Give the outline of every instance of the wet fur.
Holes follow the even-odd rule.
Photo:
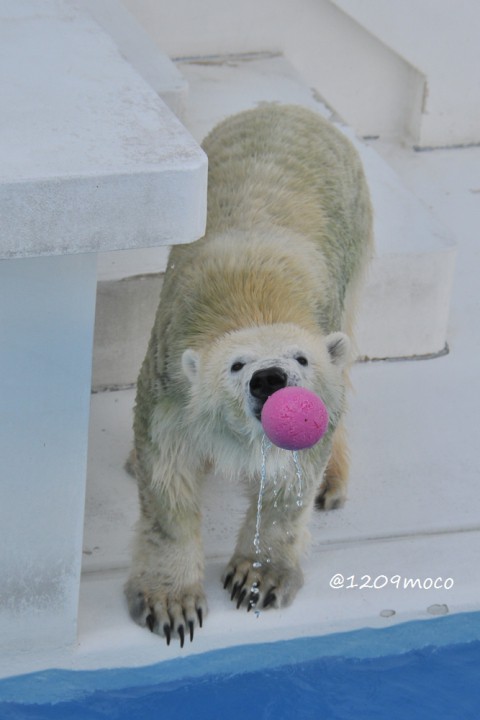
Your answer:
[[[288,605],[304,581],[299,561],[314,500],[326,510],[344,502],[348,472],[348,452],[343,421],[348,366],[353,358],[344,331],[351,333],[358,289],[372,248],[370,200],[357,153],[341,133],[315,113],[298,107],[271,105],[234,116],[215,128],[203,144],[209,158],[208,218],[206,236],[194,244],[172,248],[147,354],[138,381],[135,414],[135,471],[138,481],[141,511],[131,573],[125,589],[132,618],[168,639],[192,634],[208,612],[203,583],[200,488],[208,467],[245,482],[252,502],[223,579],[236,605],[252,607],[251,586],[255,587],[254,601],[264,607]],[[253,400],[248,395],[249,379],[255,370],[273,363],[285,369],[290,384],[306,386],[321,395],[330,413],[329,431],[316,446],[300,454],[305,486],[303,508],[287,502],[295,471],[286,460],[286,452],[275,449],[269,454],[268,477],[282,477],[283,511],[274,510],[273,482],[266,486],[261,553],[270,561],[255,570],[253,546],[261,455],[262,426],[252,414]],[[308,353],[308,367],[299,366],[295,353]],[[246,360],[239,374],[231,372],[232,363]]]

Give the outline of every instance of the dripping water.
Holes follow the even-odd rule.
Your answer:
[[[294,464],[297,483],[296,500],[296,504],[299,508],[303,506],[303,477],[300,465],[299,463],[298,452],[296,449],[292,454]]]
[[[263,504],[263,500],[267,482],[267,457],[272,444],[264,434],[262,439],[261,448],[261,463],[260,484],[257,505],[257,509],[255,533],[253,542],[256,558],[252,566],[257,569],[261,567],[262,563],[260,559],[261,552],[260,533]],[[296,486],[296,504],[300,509],[303,505],[303,475],[298,455],[298,451],[293,451],[291,455],[295,470]],[[278,493],[277,476],[275,475],[272,481],[273,483],[274,507],[278,508]],[[284,481],[288,472],[284,469]],[[288,509],[288,504],[285,502],[285,509]]]
[[[253,569],[258,569],[262,567],[260,533],[264,495],[267,483],[267,457],[272,444],[264,434],[261,444],[261,462],[260,483],[257,504],[257,508],[255,532],[253,543],[255,551],[255,559],[252,564]],[[296,488],[296,504],[299,509],[303,506],[303,476],[298,456],[298,451],[293,451],[291,456],[295,468]],[[250,589],[250,603],[249,608],[256,608],[259,592],[258,581],[254,581]],[[278,508],[278,482],[276,473],[272,478],[274,502],[274,508]],[[288,474],[287,468],[283,468],[283,480],[286,482]],[[269,554],[271,549],[269,547],[267,557],[264,558],[266,563],[270,562]],[[285,501],[285,510],[288,510],[288,503]],[[293,491],[292,485],[288,490]],[[273,524],[276,524],[276,520],[273,520]],[[259,612],[255,611],[258,617]],[[288,536],[290,531],[286,531]]]
[[[260,531],[263,497],[265,491],[267,471],[267,454],[272,444],[264,435],[262,438],[261,449],[262,461],[261,468],[260,485],[257,506],[256,526],[254,539],[253,542],[257,559],[253,564],[253,568],[259,568],[262,564],[259,559],[260,553]]]

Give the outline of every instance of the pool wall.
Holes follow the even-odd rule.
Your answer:
[[[175,682],[211,677],[223,677],[270,671],[283,666],[292,666],[320,659],[367,660],[404,655],[424,649],[433,649],[476,645],[477,661],[480,669],[480,612],[459,614],[430,620],[409,622],[382,629],[365,629],[316,637],[308,637],[276,642],[231,647],[136,668],[117,668],[82,671],[52,669],[4,679],[0,681],[0,718],[4,717],[1,711],[8,703],[31,704],[56,704],[86,697],[95,692],[113,692],[127,688],[156,687]]]

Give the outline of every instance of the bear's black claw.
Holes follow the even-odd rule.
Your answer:
[[[167,623],[165,623],[163,627],[163,631],[166,639],[167,645],[170,645],[171,637],[171,628],[169,624]]]
[[[243,585],[237,582],[233,585],[233,586],[230,598],[233,601],[238,591],[241,589],[242,586]]]
[[[266,608],[275,603],[276,599],[276,595],[273,591],[273,589],[271,589],[267,594],[263,602],[263,608]]]
[[[154,628],[155,622],[154,616],[151,612],[146,618],[146,624],[149,629],[152,633],[154,632]]]
[[[238,610],[239,609],[245,598],[247,593],[247,589],[243,589],[240,593],[238,597],[236,606]]]
[[[225,589],[228,587],[231,582],[234,575],[234,570],[233,572],[228,574],[225,578],[224,584],[223,587]]]
[[[183,625],[180,625],[177,630],[180,640],[180,646],[182,649],[184,645],[185,635],[185,630]]]

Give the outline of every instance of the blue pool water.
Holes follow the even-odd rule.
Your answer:
[[[478,720],[480,716],[480,613],[470,613],[421,622],[413,622],[380,630],[363,630],[317,638],[304,638],[267,644],[240,646],[166,662],[144,668],[85,671],[50,670],[0,681],[0,720],[122,720],[149,719],[242,720],[252,717],[256,720],[324,720],[374,720],[378,718],[389,720]]]

